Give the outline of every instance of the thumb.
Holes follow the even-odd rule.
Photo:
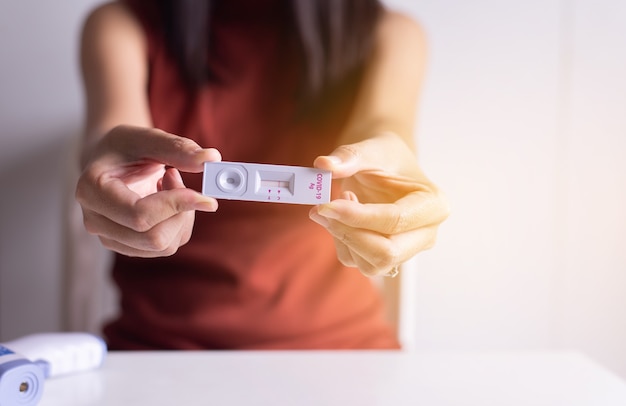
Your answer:
[[[383,133],[376,136],[355,143],[339,146],[330,155],[317,157],[313,164],[317,168],[333,171],[333,178],[344,178],[349,177],[359,172],[370,171],[380,171],[398,173],[411,173],[416,165],[416,157],[407,143],[400,137],[393,133]]]
[[[352,144],[339,146],[331,154],[324,156],[320,156],[315,159],[314,164],[316,168],[332,171],[333,178],[344,178],[349,177],[360,171],[380,169],[376,163],[379,159],[373,159],[371,140],[366,140]]]

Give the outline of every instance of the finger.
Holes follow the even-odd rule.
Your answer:
[[[350,191],[343,191],[340,196],[340,199],[346,200],[358,203],[360,201],[359,200],[355,193],[354,193]]]
[[[429,193],[413,192],[391,204],[361,204],[352,200],[338,199],[326,204],[317,207],[317,214],[328,219],[336,220],[350,227],[370,230],[382,234],[391,235],[400,233],[442,222],[447,217],[447,210],[437,197]]]
[[[309,212],[309,217],[314,221],[326,228],[329,226],[328,222],[327,217],[321,215],[319,211],[324,205],[317,205],[313,206]],[[352,192],[348,191],[343,191],[338,199],[343,199],[359,203],[356,195]]]
[[[418,253],[432,247],[436,239],[436,226],[426,227],[391,236],[387,236],[367,230],[350,228],[341,223],[330,220],[328,230],[338,241],[346,246],[350,251],[352,258],[362,272],[369,275],[385,274],[392,268],[408,260]]]
[[[175,168],[168,168],[165,173],[162,180],[162,191],[164,190],[185,189],[186,187],[179,171]],[[200,200],[192,205],[194,210],[209,212],[214,212],[218,209],[218,204],[217,200],[200,194],[195,194]]]
[[[145,232],[161,222],[182,212],[196,210],[211,212],[217,210],[217,200],[204,196],[193,190],[185,188],[166,190],[151,194],[143,198],[128,189],[124,183],[117,179],[113,178],[101,186],[99,194],[93,198],[87,199],[88,204],[83,205],[86,209],[99,213],[114,222],[139,232]]]
[[[164,190],[180,189],[185,188],[184,183],[179,171],[175,168],[167,168],[163,177],[161,185],[163,191]]]
[[[322,169],[332,171],[334,178],[346,178],[363,171],[377,171],[381,170],[390,171],[397,171],[405,162],[415,162],[415,157],[412,151],[400,137],[391,133],[385,133],[378,136],[367,139],[356,143],[339,146],[330,155],[317,157],[314,162],[314,167]],[[395,159],[388,159],[392,155]],[[412,169],[417,166],[411,165]]]
[[[160,252],[154,251],[148,251],[142,250],[127,246],[115,240],[109,239],[105,237],[100,236],[99,238],[104,248],[109,250],[129,257],[152,258],[163,257],[170,256],[176,253],[179,247],[177,246],[173,246],[165,250]]]
[[[333,238],[335,246],[338,259],[343,265],[350,267],[355,267],[356,264],[348,247],[344,244],[337,238]],[[310,210],[309,215],[310,218],[325,228],[329,227],[328,219],[317,214],[317,205]],[[350,198],[349,195],[344,197]]]
[[[143,232],[139,232],[111,221],[105,217],[93,212],[84,212],[84,223],[87,231],[98,236],[102,239],[107,241],[107,248],[118,250],[123,249],[124,254],[128,255],[132,251],[134,256],[147,256],[144,254],[140,255],[139,252],[148,252],[162,255],[167,252],[187,242],[191,234],[190,231],[193,225],[193,212],[185,212],[168,219]]]
[[[217,150],[212,148],[206,149],[201,148],[198,144],[190,139],[165,132],[158,129],[124,126],[120,126],[113,129],[103,141],[106,145],[105,151],[113,150],[115,154],[109,154],[102,164],[111,165],[111,163],[135,162],[143,160],[154,161],[177,168],[185,172],[201,172],[203,168],[203,163],[207,161],[221,161],[221,156]]]
[[[394,266],[402,260],[396,252],[397,247],[391,244],[389,238],[378,233],[367,230],[361,230],[353,229],[335,221],[330,221],[328,229],[329,233],[341,244],[345,245],[350,252],[352,259],[362,272],[369,275],[375,274],[380,270],[388,269]]]
[[[337,256],[339,262],[345,266],[350,267],[357,267],[357,263],[354,258],[349,248],[337,238],[333,238]]]

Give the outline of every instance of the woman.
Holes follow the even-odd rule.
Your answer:
[[[367,276],[396,274],[399,264],[433,245],[437,228],[447,215],[446,201],[418,167],[412,143],[414,119],[424,62],[423,34],[415,23],[372,0],[189,0],[133,1],[107,3],[92,12],[85,24],[81,52],[87,103],[86,138],[82,160],[84,169],[77,186],[77,198],[83,210],[85,227],[117,254],[113,274],[121,294],[121,315],[105,327],[105,334],[112,349],[398,348],[396,337],[384,320],[381,299]],[[233,161],[312,166],[332,171],[335,189],[332,202],[314,207],[230,201],[217,201],[199,194],[202,163],[223,158]]]

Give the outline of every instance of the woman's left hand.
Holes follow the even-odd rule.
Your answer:
[[[449,216],[449,207],[446,199],[440,191],[421,171],[413,152],[402,138],[392,132],[382,134],[353,144],[341,146],[328,156],[320,156],[314,162],[315,167],[332,171],[334,179],[341,180],[341,194],[339,198],[311,209],[310,218],[326,228],[334,238],[339,260],[346,266],[356,267],[367,276],[387,275],[395,268],[419,252],[430,248],[434,245],[438,227]]]

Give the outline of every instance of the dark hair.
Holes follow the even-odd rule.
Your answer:
[[[301,94],[310,101],[363,65],[371,49],[373,33],[382,8],[379,0],[280,0],[285,7],[292,21],[291,28],[295,31],[297,54],[301,57],[304,70],[300,85]],[[205,82],[209,76],[206,55],[209,48],[208,27],[212,11],[219,0],[159,0],[155,2],[159,7],[168,48],[177,62],[188,84],[196,88]]]
[[[156,0],[158,7],[168,49],[176,61],[187,83],[194,88],[206,80],[207,73],[206,56],[209,42],[208,33],[208,23],[214,1],[208,0]]]

